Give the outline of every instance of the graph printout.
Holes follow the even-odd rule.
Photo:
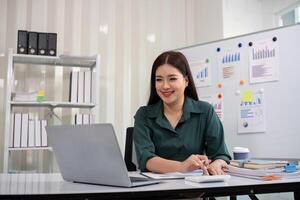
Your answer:
[[[242,62],[241,54],[240,50],[232,51],[234,50],[227,50],[229,51],[225,51],[218,56],[219,74],[220,81],[221,80],[228,80],[235,79],[235,80],[240,78],[241,60]]]
[[[218,94],[214,94],[214,95],[201,96],[198,98],[202,101],[205,101],[209,103],[213,106],[215,112],[219,118],[221,122],[222,121],[223,123],[224,117],[224,105],[223,100],[222,98],[218,98]],[[199,90],[198,93],[199,95]]]
[[[249,61],[250,83],[256,83],[274,81],[278,80],[279,72],[279,60],[278,41],[275,41],[275,42],[270,39],[266,40],[264,40],[258,41],[253,43],[253,45],[249,50]]]
[[[193,77],[195,84],[196,87],[203,87],[210,86],[211,84],[211,64],[209,59],[204,59],[190,64]]]
[[[238,129],[238,133],[250,133],[265,132],[266,130],[265,109],[265,105],[264,98],[263,94],[257,93],[253,93],[251,99],[250,99],[243,97],[241,99],[239,107]]]

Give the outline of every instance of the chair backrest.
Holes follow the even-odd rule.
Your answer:
[[[132,162],[133,156],[132,158],[133,152],[133,127],[128,127],[126,131],[126,138],[125,149],[125,153],[124,158],[126,165],[128,171],[136,171],[137,169],[136,165]]]

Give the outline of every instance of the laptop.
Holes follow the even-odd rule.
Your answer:
[[[158,183],[159,181],[151,179],[139,177],[129,177],[127,169],[121,153],[113,127],[111,124],[90,124],[88,125],[70,125],[48,126],[46,128],[49,144],[52,148],[62,175],[63,179],[67,181],[114,186],[129,187],[133,187]]]

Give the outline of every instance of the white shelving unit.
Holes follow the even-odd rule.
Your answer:
[[[95,104],[93,103],[78,103],[64,102],[48,101],[44,101],[40,103],[38,102],[22,102],[16,101],[18,102],[12,101],[9,103],[13,106],[18,107],[47,107],[51,109],[58,108],[58,107],[63,108],[91,108],[95,107]]]
[[[54,112],[56,108],[72,109],[73,108],[85,109],[89,109],[89,112],[95,116],[95,122],[99,122],[99,113],[98,109],[99,97],[99,92],[96,86],[99,85],[100,57],[99,55],[91,56],[68,56],[64,55],[53,57],[55,56],[44,56],[32,55],[14,54],[11,48],[8,52],[8,58],[7,73],[5,110],[4,149],[3,171],[5,173],[9,172],[9,165],[11,157],[11,152],[16,151],[25,151],[32,150],[36,151],[43,150],[50,150],[51,152],[51,147],[20,147],[15,148],[13,147],[9,147],[9,141],[10,135],[11,115],[13,109],[18,107],[23,108],[45,108],[49,110],[49,112]],[[27,64],[38,67],[44,66],[55,67],[73,67],[84,68],[89,69],[95,78],[92,78],[91,87],[92,97],[90,103],[72,103],[68,101],[60,102],[62,101],[44,101],[40,102],[30,101],[12,101],[12,92],[14,81],[14,68],[19,66],[13,66],[16,64]]]

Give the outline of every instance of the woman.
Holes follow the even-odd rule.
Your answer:
[[[150,97],[147,105],[140,108],[135,115],[134,134],[134,139],[139,167],[143,171],[150,171],[159,173],[176,172],[187,172],[201,168],[206,175],[210,174],[217,175],[225,174],[226,170],[227,164],[231,158],[225,145],[223,128],[221,123],[214,111],[211,105],[205,102],[199,101],[196,90],[188,63],[184,55],[179,52],[169,51],[161,54],[153,63],[151,75],[151,86]]]

